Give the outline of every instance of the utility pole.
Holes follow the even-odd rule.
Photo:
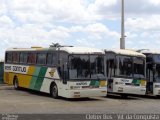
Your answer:
[[[120,45],[120,49],[125,49],[125,34],[124,21],[124,0],[121,0],[121,32]]]

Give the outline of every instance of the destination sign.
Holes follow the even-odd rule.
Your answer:
[[[12,65],[8,65],[4,66],[5,71],[18,72],[22,73],[26,73],[27,71],[27,67],[26,66]]]

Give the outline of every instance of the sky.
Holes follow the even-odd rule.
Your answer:
[[[102,49],[106,49],[119,48],[120,44],[121,30],[121,0],[0,0],[0,58],[3,59],[4,57],[4,53],[7,48],[29,48],[33,46],[49,47],[53,43],[59,43],[63,45],[81,46],[98,48]],[[125,22],[126,48],[131,49],[158,49],[160,46],[160,0],[125,0]]]

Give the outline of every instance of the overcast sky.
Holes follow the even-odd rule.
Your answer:
[[[1,51],[0,54],[0,58],[3,58],[4,52],[6,48],[15,47],[22,47],[40,46],[47,47],[53,43],[59,43],[64,45],[83,46],[101,48],[119,48],[120,30],[121,18],[120,20],[121,12],[121,0],[0,0],[0,47]],[[156,48],[160,47],[160,0],[125,0],[125,20],[126,48],[134,48],[138,49],[147,48]]]

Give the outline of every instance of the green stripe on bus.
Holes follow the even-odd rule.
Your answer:
[[[93,80],[90,82],[90,86],[99,86],[100,82],[97,80]]]
[[[39,73],[39,74],[38,78],[34,87],[34,89],[40,91],[44,78],[47,70],[47,67],[42,67]]]
[[[141,82],[142,81],[138,80],[135,79],[131,82],[135,84],[140,84]]]
[[[34,87],[36,83],[40,70],[41,67],[36,67],[33,75],[30,83],[30,89],[34,89]]]
[[[35,84],[38,77],[33,76],[30,83],[30,89],[34,89]]]
[[[37,78],[41,69],[41,67],[36,67],[35,69],[34,76],[37,76]]]

